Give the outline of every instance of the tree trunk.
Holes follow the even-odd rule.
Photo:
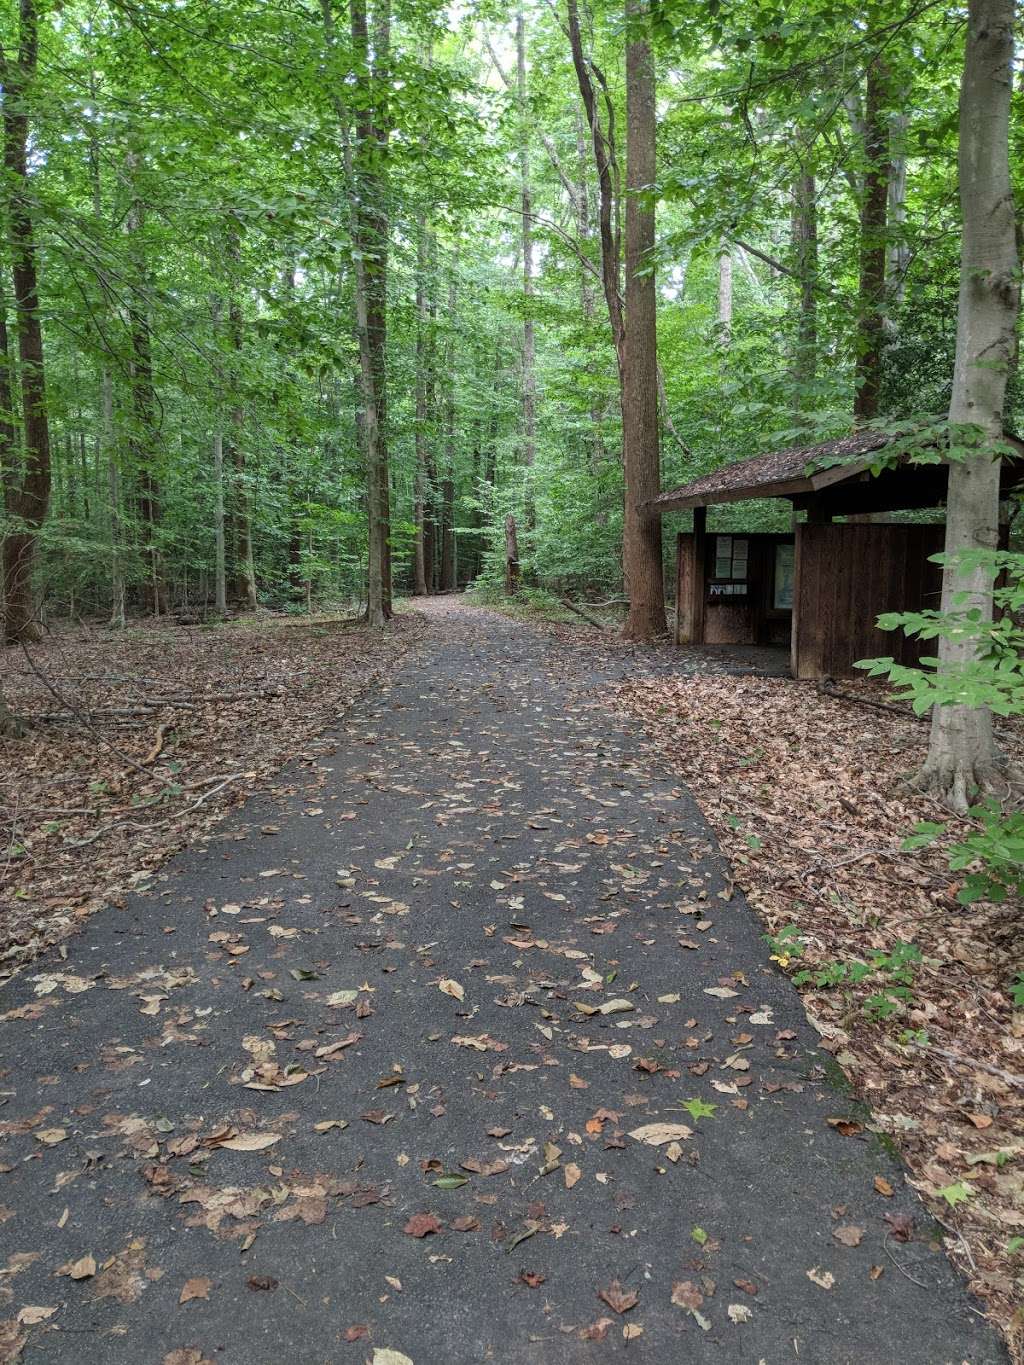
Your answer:
[[[860,223],[861,229],[855,375],[854,415],[858,422],[878,417],[881,392],[885,305],[886,237],[889,168],[887,115],[884,108],[888,75],[882,57],[876,57],[868,69],[863,123],[866,166],[863,182]]]
[[[134,276],[127,306],[127,319],[131,350],[130,378],[132,425],[130,445],[134,469],[140,481],[139,511],[143,525],[144,553],[149,569],[148,598],[150,611],[157,618],[168,610],[162,555],[159,542],[160,498],[157,458],[156,396],[153,373],[151,332],[147,296],[148,282],[144,248],[138,239],[144,225],[144,206],[133,185],[131,205],[125,223]],[[129,179],[134,182],[138,161],[136,153],[128,153],[127,164]]]
[[[446,391],[444,409],[444,469],[441,491],[441,547],[440,588],[442,592],[453,592],[456,587],[456,560],[454,514],[456,438],[456,409],[455,386],[456,360],[456,282],[453,265],[449,280],[448,303],[448,336],[444,365]]]
[[[719,265],[717,318],[719,341],[727,347],[731,339],[733,312],[733,260],[731,250],[727,242],[722,241],[719,248],[718,267]]]
[[[804,395],[798,391],[814,382],[817,368],[817,294],[818,244],[815,177],[811,171],[802,167],[794,182],[792,198],[791,233],[794,266],[799,286],[798,316],[791,373],[798,392],[797,401],[802,408]]]
[[[6,212],[17,328],[24,448],[20,470],[16,458],[9,459],[4,472],[4,497],[7,520],[14,525],[6,534],[3,547],[3,573],[5,608],[4,638],[9,642],[31,639],[39,635],[32,587],[38,536],[47,516],[51,489],[51,460],[42,328],[39,309],[37,255],[28,162],[29,133],[26,101],[29,85],[36,71],[38,50],[38,18],[34,0],[21,0],[18,61],[0,57],[0,82],[3,86],[3,158],[6,184]]]
[[[886,279],[886,296],[890,304],[900,305],[904,296],[906,275],[910,260],[910,248],[905,238],[907,170],[907,132],[910,118],[907,114],[899,113],[890,118],[890,163],[888,181],[888,211]]]
[[[425,218],[421,215],[418,225],[417,241],[415,369],[415,465],[414,515],[415,531],[414,556],[414,595],[427,596],[433,584],[428,582],[427,569],[428,562],[426,533],[428,502],[433,497],[427,483],[428,455],[428,424],[430,417],[427,404],[428,386],[427,364],[430,351],[429,333],[431,322],[427,293],[430,252]]]
[[[121,482],[117,448],[115,439],[113,381],[109,368],[104,364],[100,379],[100,404],[101,408],[100,441],[105,452],[109,506],[109,519],[111,546],[111,612],[109,624],[112,629],[124,629],[126,625],[126,587],[123,557],[121,505]]]
[[[520,575],[519,559],[516,522],[514,517],[510,512],[505,518],[505,594],[510,597],[515,596],[518,590]]]
[[[536,453],[536,367],[535,326],[531,311],[534,286],[532,195],[530,180],[529,139],[529,123],[527,105],[525,26],[523,7],[520,2],[516,14],[517,82],[516,89],[519,118],[519,158],[522,228],[523,287],[524,293],[522,407],[523,429],[523,464],[529,468],[533,466]],[[533,514],[528,497],[528,518]]]
[[[386,373],[386,318],[388,243],[389,228],[384,167],[388,143],[387,106],[381,72],[388,62],[390,26],[389,0],[379,0],[371,55],[365,0],[350,0],[350,25],[359,94],[357,110],[354,165],[353,260],[356,324],[359,345],[361,405],[366,466],[368,534],[368,577],[367,620],[372,627],[382,627],[391,614],[389,482],[387,435]]]
[[[647,641],[666,631],[660,520],[648,504],[660,491],[656,313],[657,297],[653,263],[655,220],[653,189],[655,183],[656,137],[655,74],[649,39],[649,0],[627,0],[626,97],[627,121],[627,188],[625,234],[625,334],[622,395],[625,483],[623,557],[629,608],[624,630],[625,639]]]
[[[229,419],[229,438],[227,460],[231,473],[232,575],[232,596],[249,611],[257,611],[258,603],[252,532],[252,497],[249,488],[245,447],[245,406],[241,397],[244,330],[238,278],[241,272],[241,224],[230,214],[227,225],[227,254],[233,269],[228,306],[228,322],[232,361],[230,382],[233,398]]]
[[[979,451],[967,460],[950,461],[942,593],[942,612],[976,610],[982,623],[992,619],[992,576],[983,566],[966,572],[956,558],[964,551],[997,548],[1000,463],[986,447],[1001,438],[1007,375],[1014,356],[1019,300],[1014,208],[1008,161],[1008,141],[1012,80],[1014,0],[970,0],[960,103],[959,176],[963,223],[955,364],[949,417],[952,438],[980,436]],[[991,713],[985,708],[955,705],[933,709],[929,751],[919,781],[960,812],[968,807],[974,790],[990,788],[1002,764],[993,739]],[[939,640],[940,669],[956,671],[971,662],[975,652],[971,641]]]

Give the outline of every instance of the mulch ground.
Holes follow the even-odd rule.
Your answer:
[[[288,618],[263,614],[224,625],[197,628],[138,621],[121,633],[91,624],[60,628],[29,650],[0,650],[4,693],[15,712],[33,723],[26,739],[0,742],[0,981],[107,903],[122,905],[128,891],[142,887],[168,854],[190,841],[264,783],[343,713],[364,687],[391,671],[423,630],[416,616],[398,617],[384,639],[334,618]]]

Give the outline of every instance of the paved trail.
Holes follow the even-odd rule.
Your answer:
[[[54,953],[0,994],[0,1358],[116,1365],[342,1365],[390,1348],[421,1365],[625,1361],[849,1365],[992,1365],[1006,1358],[943,1256],[927,1243],[928,1216],[868,1135],[845,1136],[826,1121],[850,1109],[828,1077],[793,990],[769,965],[757,921],[735,894],[693,803],[595,701],[585,652],[568,680],[564,651],[502,617],[439,603],[420,659],[352,711],[338,735],[198,846],[175,858],[151,892],[96,917],[61,959]],[[684,1125],[675,1145],[653,1146],[632,1134],[661,1123]],[[56,1310],[41,1322],[16,1324],[24,1308]],[[896,1228],[916,1219],[915,1240],[898,1241]],[[892,1198],[876,1192],[876,1176],[897,1187]]]

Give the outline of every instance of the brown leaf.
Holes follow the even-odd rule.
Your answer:
[[[537,1288],[546,1281],[546,1277],[543,1273],[520,1270],[519,1280],[523,1283],[532,1288]]]
[[[886,1197],[891,1197],[894,1192],[893,1186],[888,1180],[881,1176],[875,1176],[873,1184],[876,1192]]]
[[[833,1229],[832,1236],[840,1243],[850,1248],[859,1246],[863,1236],[864,1228],[853,1225],[843,1225]]]
[[[580,1329],[579,1336],[581,1340],[602,1342],[607,1338],[608,1329],[614,1325],[615,1320],[605,1317],[586,1327]]]
[[[672,1289],[671,1302],[675,1305],[690,1311],[696,1311],[703,1305],[704,1295],[692,1281],[683,1281],[674,1283]]]
[[[638,1291],[624,1289],[618,1280],[614,1280],[609,1286],[598,1291],[598,1298],[619,1314],[623,1314],[635,1307],[639,1299]]]
[[[461,1215],[452,1220],[449,1225],[452,1230],[464,1233],[478,1230],[480,1225],[478,1219],[470,1215]]]
[[[278,1287],[279,1281],[268,1275],[256,1275],[248,1277],[247,1284],[250,1290],[257,1291],[272,1291]]]
[[[442,1225],[433,1213],[422,1212],[412,1216],[403,1228],[403,1233],[416,1238],[423,1238],[429,1235],[438,1233],[442,1230]]]
[[[208,1300],[210,1291],[213,1286],[212,1280],[204,1276],[192,1278],[186,1281],[180,1293],[179,1304],[184,1304],[194,1299]]]
[[[863,1124],[853,1118],[838,1116],[827,1118],[827,1123],[843,1136],[854,1136],[863,1132]]]

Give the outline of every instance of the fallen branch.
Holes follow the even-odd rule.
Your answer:
[[[604,624],[583,610],[567,599],[560,599],[562,605],[596,628],[604,630]]]
[[[979,1069],[1000,1079],[1014,1088],[1024,1090],[1024,1075],[1017,1075],[980,1059],[970,1058],[952,1050],[932,1044],[914,1045],[924,1054],[933,1053],[967,1069]]]

